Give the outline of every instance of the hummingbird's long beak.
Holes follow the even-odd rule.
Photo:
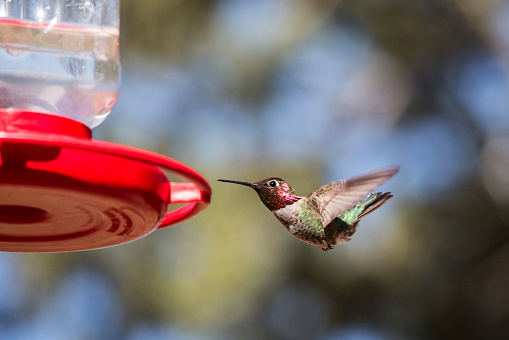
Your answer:
[[[256,188],[256,185],[252,183],[240,181],[229,180],[223,179],[218,179],[218,181],[223,182],[238,184],[251,187],[252,188]]]

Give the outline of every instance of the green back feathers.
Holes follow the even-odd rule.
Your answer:
[[[367,196],[367,197],[360,201],[350,209],[346,211],[338,217],[343,221],[349,225],[350,225],[359,219],[366,208],[375,202],[379,197],[382,193],[375,193]]]

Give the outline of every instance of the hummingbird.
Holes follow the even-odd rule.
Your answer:
[[[297,195],[287,182],[278,177],[270,177],[254,183],[248,182],[220,179],[218,181],[243,185],[254,189],[263,203],[289,232],[300,240],[326,251],[334,248],[336,244],[340,244],[349,241],[355,232],[360,220],[389,201],[394,196],[389,192],[383,192],[371,193],[376,189],[395,175],[400,167],[391,167],[351,178],[334,181],[321,187],[305,197]]]

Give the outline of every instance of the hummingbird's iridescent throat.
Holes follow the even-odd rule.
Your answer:
[[[293,189],[282,179],[278,177],[270,177],[258,182],[250,183],[248,182],[219,179],[218,181],[243,185],[253,188],[258,194],[261,200],[269,210],[274,211],[296,202],[302,198],[294,193]]]

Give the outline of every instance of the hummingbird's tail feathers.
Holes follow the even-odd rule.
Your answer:
[[[365,217],[374,211],[379,208],[393,198],[393,196],[391,192],[387,192],[383,193],[379,192],[368,196],[368,198],[371,196],[376,196],[375,200],[368,203],[365,207],[362,213],[358,216],[357,221]],[[359,202],[360,203],[363,201]]]
[[[351,225],[359,221],[380,207],[393,197],[390,192],[383,193],[379,192],[377,193],[373,193],[368,195],[342,214],[338,216],[342,221],[349,225]]]
[[[341,244],[351,240],[351,238],[356,231],[361,219],[365,217],[389,201],[394,196],[389,192],[384,193],[378,192],[379,193],[374,193],[367,196],[356,204],[352,208],[345,212],[333,221],[325,230],[328,248],[323,250],[332,249],[337,244]]]

